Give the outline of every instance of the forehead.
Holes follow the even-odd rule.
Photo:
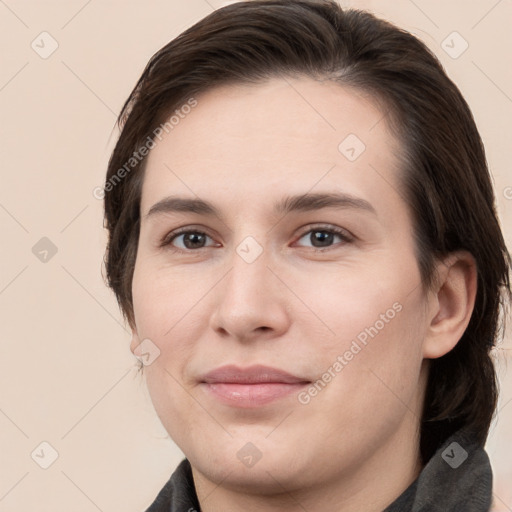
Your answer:
[[[382,177],[394,183],[396,176],[398,143],[389,132],[384,112],[372,98],[360,92],[329,81],[320,82],[309,78],[274,78],[262,83],[247,85],[230,85],[214,88],[196,97],[197,104],[193,109],[177,107],[178,113],[171,128],[158,140],[148,156],[141,203],[141,213],[145,212],[166,193],[206,196],[215,200],[215,196],[234,199],[238,196],[258,199],[286,188],[288,193],[302,193],[317,186],[323,189],[335,189],[343,186],[345,192],[360,195],[363,188],[383,186]]]

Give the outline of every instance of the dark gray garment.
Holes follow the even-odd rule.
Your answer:
[[[478,446],[469,435],[460,430],[446,441],[425,466],[417,479],[387,508],[382,512],[488,512],[491,506],[492,496],[492,472],[488,456],[484,449]],[[184,458],[146,512],[201,512],[196,493],[189,461]]]

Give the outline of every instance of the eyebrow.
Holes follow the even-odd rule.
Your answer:
[[[274,205],[274,211],[276,214],[285,215],[292,212],[298,212],[311,211],[324,208],[332,208],[343,209],[352,208],[370,212],[376,215],[376,211],[372,205],[366,200],[344,193],[306,193],[297,195],[285,197]],[[178,212],[194,213],[209,216],[215,216],[222,218],[221,213],[212,203],[198,198],[186,198],[174,196],[169,196],[155,203],[144,217],[146,219],[160,214]]]

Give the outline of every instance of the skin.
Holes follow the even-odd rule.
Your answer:
[[[440,357],[453,348],[467,326],[474,303],[476,277],[471,255],[455,253],[438,265],[439,276],[434,290],[424,291],[415,257],[411,213],[400,193],[399,143],[392,136],[379,106],[361,93],[328,81],[277,78],[255,85],[232,85],[215,88],[197,97],[198,105],[153,148],[148,157],[141,199],[141,229],[132,288],[135,318],[131,351],[139,354],[141,341],[149,338],[161,354],[143,370],[156,412],[169,434],[190,461],[202,511],[381,511],[402,493],[421,471],[419,448],[419,422],[430,358]],[[305,405],[293,394],[256,409],[241,409],[220,403],[199,384],[200,375],[225,364],[273,366],[315,382],[350,348],[353,340],[397,303],[402,309]],[[273,212],[273,204],[288,195],[337,191],[367,201],[375,212],[356,207],[326,208],[283,214]],[[208,200],[220,210],[219,217],[189,212],[163,212],[146,216],[152,206],[169,195]],[[186,248],[186,236],[177,236],[170,245],[159,247],[160,240],[182,226],[206,234],[202,248]],[[355,161],[349,161],[337,148],[348,134],[356,134],[367,147]],[[263,252],[250,264],[235,251],[248,235],[256,239]],[[313,234],[338,227],[351,234],[347,240],[336,235],[318,251]],[[236,453],[250,441],[262,456],[251,468],[242,463]]]

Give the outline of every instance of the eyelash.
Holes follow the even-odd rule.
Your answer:
[[[202,247],[195,249],[184,249],[172,246],[172,242],[179,236],[185,234],[196,234],[205,235],[210,238],[213,238],[203,231],[187,228],[181,228],[166,235],[162,238],[159,244],[159,247],[164,248],[164,247],[168,248],[174,252],[179,252],[186,253],[197,252],[210,247]],[[297,240],[301,239],[307,234],[315,232],[320,232],[337,235],[342,239],[341,245],[353,242],[355,238],[347,230],[331,226],[314,226],[316,227],[311,227],[300,235]],[[315,252],[325,252],[337,247],[334,244],[333,246],[323,247],[307,247]]]

